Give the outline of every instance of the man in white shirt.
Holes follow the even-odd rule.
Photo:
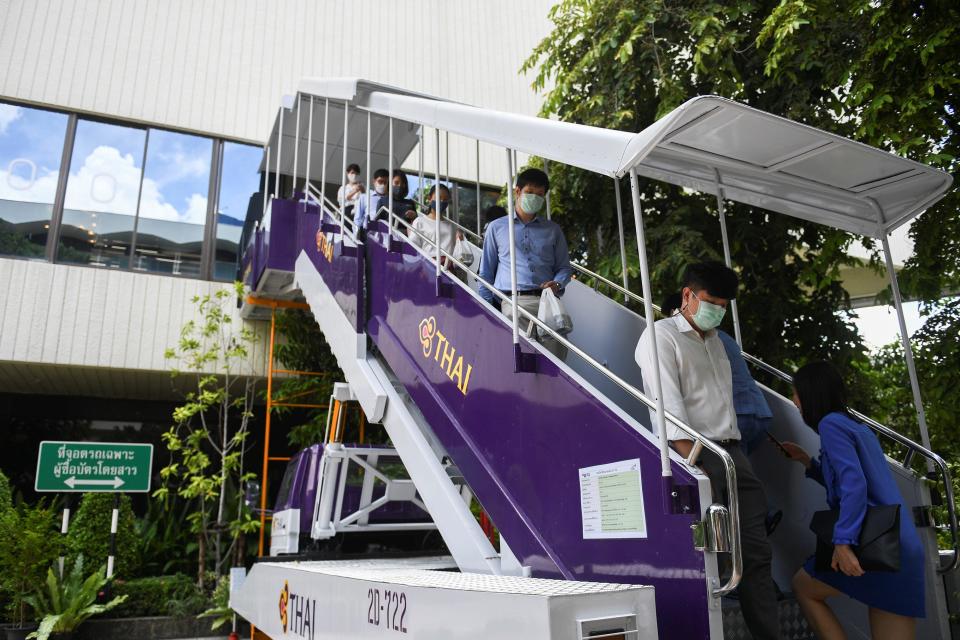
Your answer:
[[[766,500],[762,487],[740,447],[740,433],[734,408],[731,369],[723,344],[716,330],[723,318],[729,301],[737,296],[738,280],[736,273],[718,261],[688,265],[683,277],[682,304],[677,314],[656,322],[656,351],[659,364],[664,410],[725,449],[733,459],[736,469],[743,561],[743,575],[738,592],[745,621],[754,638],[764,640],[780,638],[775,586],[771,574],[771,548],[765,531]],[[647,395],[654,399],[653,341],[649,330],[645,330],[637,346],[635,356],[641,370]],[[698,463],[710,479],[716,499],[726,502],[725,471],[719,458],[705,451]],[[667,421],[667,436],[675,450],[686,458],[694,444],[689,436]],[[651,419],[656,424],[655,412],[651,411]]]

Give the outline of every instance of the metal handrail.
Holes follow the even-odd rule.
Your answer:
[[[885,436],[908,449],[908,453],[902,464],[906,469],[915,454],[919,454],[932,462],[940,471],[944,484],[945,499],[947,503],[953,551],[952,560],[945,566],[938,567],[938,573],[947,573],[956,569],[960,560],[960,540],[951,474],[948,466],[942,457],[918,443],[892,429],[853,409],[848,409],[852,415],[878,433]],[[792,384],[793,378],[788,374],[743,351],[744,359],[785,382]]]
[[[312,198],[317,205],[324,209],[328,209],[336,220],[338,220],[342,229],[346,228],[349,235],[354,242],[358,242],[357,228],[353,221],[344,216],[339,206],[338,206],[324,194],[308,183],[305,194],[308,198]],[[345,224],[345,221],[349,223],[349,225]]]
[[[716,597],[721,597],[733,591],[739,583],[743,572],[736,471],[732,457],[722,447],[711,441],[669,412],[664,412],[664,416],[669,422],[689,436],[695,444],[690,456],[684,461],[693,467],[700,451],[705,448],[719,457],[723,463],[728,490],[731,540],[732,571],[729,580],[721,587],[715,588],[711,593]],[[546,325],[540,319],[518,306],[517,311],[600,372],[625,391],[650,409],[656,410],[656,404],[643,393],[605,367],[591,356]],[[469,271],[469,267],[438,246],[439,239],[431,239],[385,207],[381,207],[377,215],[386,210],[388,216],[388,228],[392,234],[394,220],[421,238],[456,266]],[[503,302],[512,303],[511,298],[505,295],[494,286],[481,278],[476,278],[480,283]],[[433,257],[409,241],[405,234],[402,239],[432,261]],[[466,287],[458,278],[453,279],[461,286]]]

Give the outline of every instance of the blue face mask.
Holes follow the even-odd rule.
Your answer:
[[[440,201],[440,214],[445,213],[449,205],[449,201]],[[427,213],[431,210],[436,209],[436,200],[435,200],[428,203],[427,208]]]

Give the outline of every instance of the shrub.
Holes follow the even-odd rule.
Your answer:
[[[23,599],[43,583],[48,569],[59,557],[61,546],[57,515],[52,506],[42,500],[33,506],[22,504],[15,508],[9,508],[0,518],[0,601],[4,618],[20,624],[34,617]]]
[[[128,596],[126,601],[112,613],[112,617],[167,616],[190,616],[202,612],[208,605],[208,598],[198,589],[194,580],[183,573],[174,575],[142,578],[114,582],[114,594]]]
[[[84,495],[75,517],[70,524],[67,537],[67,545],[71,559],[81,554],[92,564],[106,564],[110,549],[110,529],[114,499],[114,495],[105,493],[92,493]],[[139,543],[136,532],[134,515],[129,496],[121,495],[116,543],[116,555],[114,569],[114,576],[127,577],[135,575],[139,567]]]

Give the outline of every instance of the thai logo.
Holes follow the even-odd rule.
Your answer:
[[[422,320],[419,324],[419,337],[424,357],[437,363],[451,381],[455,382],[459,391],[466,396],[473,367],[470,363],[465,363],[462,355],[458,355],[457,350],[439,329],[434,316]]]
[[[317,231],[316,238],[316,245],[319,252],[326,258],[328,262],[332,262],[334,251],[334,244],[321,229]]]
[[[313,640],[315,632],[316,600],[291,591],[288,582],[284,580],[284,585],[280,593],[278,610],[282,631],[285,636],[289,632],[307,640]]]
[[[283,632],[286,635],[288,624],[288,614],[289,592],[289,586],[286,580],[284,586],[280,593],[279,604],[279,615]]]

